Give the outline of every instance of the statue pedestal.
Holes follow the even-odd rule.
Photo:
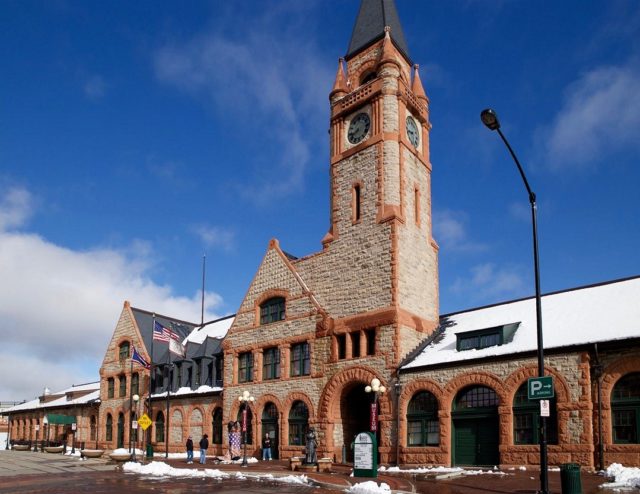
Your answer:
[[[289,464],[290,470],[294,471],[298,469],[301,465],[302,461],[301,462],[301,458],[295,457],[293,457],[289,459]]]
[[[309,473],[313,473],[318,472],[318,466],[314,464],[301,464],[298,469],[300,471]]]
[[[322,458],[318,460],[318,471],[321,472],[327,473],[331,473],[332,469],[332,460],[329,458]]]

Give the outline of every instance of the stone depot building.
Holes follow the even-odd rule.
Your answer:
[[[375,377],[386,389],[377,395],[380,462],[419,465],[536,465],[539,461],[539,405],[527,397],[527,379],[537,375],[535,303],[532,297],[446,315],[439,313],[438,246],[432,234],[429,102],[416,65],[412,62],[393,0],[362,0],[345,59],[339,61],[335,82],[330,92],[330,224],[320,251],[300,258],[288,254],[275,239],[270,242],[236,315],[199,325],[137,308],[125,302],[95,383],[74,387],[7,409],[11,441],[58,440],[108,449],[149,442],[156,452],[182,452],[187,436],[210,435],[210,454],[222,455],[228,450],[227,422],[241,418],[240,395],[246,390],[256,399],[248,407],[248,450],[258,456],[261,436],[271,435],[275,457],[303,456],[306,429],[316,428],[319,455],[346,462],[353,461],[351,445],[356,433],[370,430],[372,394],[364,389]],[[592,469],[615,462],[640,467],[640,276],[543,295],[542,302],[546,375],[553,377],[554,394],[548,419],[549,463],[555,465],[572,461]],[[186,351],[182,357],[169,352],[167,342],[152,340],[154,323],[177,334]],[[144,438],[131,428],[131,421],[145,412],[153,421]],[[134,347],[152,365],[150,370],[132,361]]]

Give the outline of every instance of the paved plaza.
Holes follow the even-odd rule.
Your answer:
[[[55,454],[13,451],[0,451],[0,493],[72,493],[89,492],[93,494],[122,493],[170,492],[176,494],[201,491],[204,484],[215,486],[216,492],[234,493],[247,492],[277,493],[282,494],[312,492],[316,494],[343,492],[355,483],[363,482],[369,479],[351,477],[351,468],[346,465],[334,465],[332,473],[307,475],[313,481],[314,487],[263,481],[227,479],[221,480],[198,478],[157,478],[124,473],[119,465],[106,458],[81,460],[77,457]],[[400,493],[448,494],[483,493],[535,493],[539,486],[538,471],[512,470],[501,474],[465,475],[445,475],[438,477],[431,475],[381,472],[376,480],[387,483],[393,492]],[[183,460],[167,460],[170,465],[177,468],[193,469],[212,468],[231,473],[238,472],[246,476],[271,473],[275,477],[289,475],[288,462],[280,461],[252,463],[247,469],[236,465],[187,465]],[[608,493],[599,487],[606,479],[594,474],[582,473],[583,494]],[[549,484],[551,493],[561,493],[560,476],[558,472],[550,472]]]

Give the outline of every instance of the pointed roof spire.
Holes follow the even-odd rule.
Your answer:
[[[333,88],[332,87],[331,96],[337,93],[348,93],[348,88],[346,78],[343,68],[344,58],[340,58]]]
[[[394,44],[403,55],[410,61],[408,50],[394,0],[361,0],[360,10],[353,30],[351,39],[347,53],[345,58],[348,59],[377,41],[383,38],[385,34],[384,28],[388,25],[391,29],[391,38]]]
[[[412,86],[412,91],[416,97],[421,99],[428,100],[422,83],[419,74],[419,65],[415,63],[414,68],[414,76]]]

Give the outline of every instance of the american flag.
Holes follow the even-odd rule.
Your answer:
[[[155,321],[153,332],[153,339],[157,341],[169,342],[171,338],[176,341],[180,341],[180,337],[170,329],[162,326],[159,322]]]

